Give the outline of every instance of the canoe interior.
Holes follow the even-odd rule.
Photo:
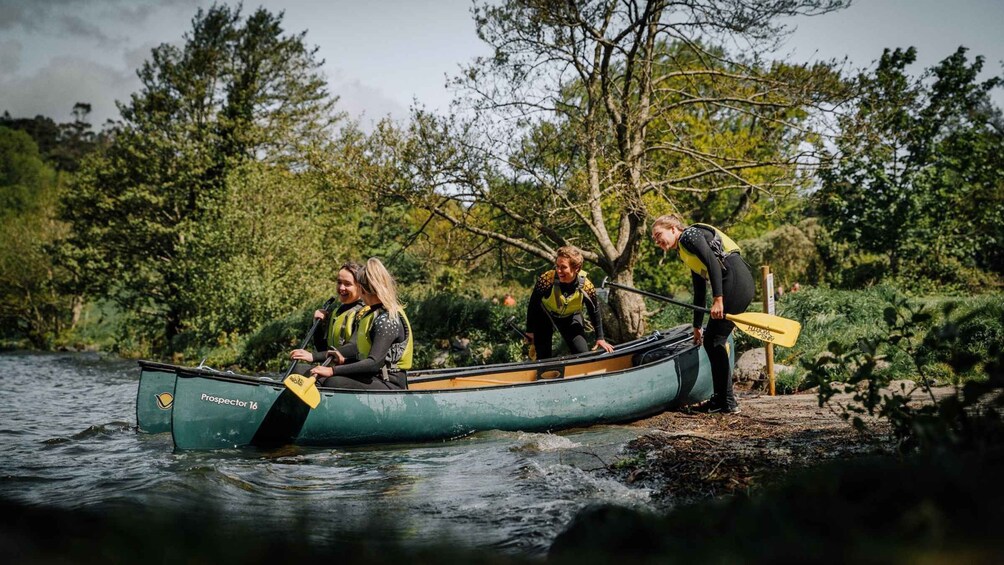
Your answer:
[[[547,366],[489,373],[481,375],[477,374],[463,374],[426,379],[419,376],[409,377],[409,390],[444,390],[462,388],[475,388],[510,385],[559,378],[566,379],[618,371],[631,368],[633,364],[631,355],[621,356],[574,364],[565,367],[559,366]]]

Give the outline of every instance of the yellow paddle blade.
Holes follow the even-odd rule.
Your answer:
[[[284,380],[285,386],[289,389],[312,409],[316,408],[319,404],[320,400],[320,395],[315,383],[316,380],[314,376],[307,377],[297,374],[292,374]]]
[[[792,347],[797,340],[801,327],[799,322],[774,315],[755,312],[746,312],[739,314],[727,314],[726,318],[735,323],[738,328],[752,337],[784,347]]]

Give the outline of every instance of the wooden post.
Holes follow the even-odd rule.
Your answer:
[[[769,314],[775,314],[774,290],[774,285],[773,276],[768,265],[761,266],[762,286],[764,290],[763,303],[763,310]],[[765,347],[766,366],[770,395],[775,397],[775,389],[774,358],[773,344],[768,342]]]

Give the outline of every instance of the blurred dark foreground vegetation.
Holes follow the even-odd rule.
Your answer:
[[[562,564],[637,563],[1000,563],[1004,556],[1004,541],[998,530],[1004,519],[1004,452],[1000,448],[983,452],[930,454],[899,459],[871,459],[840,463],[792,474],[775,484],[751,494],[691,505],[661,516],[619,507],[599,506],[584,508],[551,546],[547,562]],[[460,549],[445,539],[441,545],[416,547],[387,529],[338,533],[335,540],[319,540],[307,534],[311,529],[307,523],[278,525],[271,535],[201,509],[164,511],[151,508],[124,508],[73,510],[34,507],[0,502],[0,555],[9,563],[306,563],[338,561],[342,563],[532,563],[540,560],[483,549]]]

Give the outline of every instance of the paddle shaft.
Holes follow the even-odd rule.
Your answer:
[[[320,317],[315,319],[306,336],[298,349],[305,349],[312,339],[315,332],[321,321]],[[327,300],[322,306],[321,309],[326,311],[330,315],[331,311],[330,309],[336,300],[333,296]],[[283,380],[291,374],[296,365],[297,361],[293,360],[283,376]]]
[[[519,329],[515,324],[515,318],[516,317],[512,316],[507,319],[505,323],[509,327],[515,332],[520,335],[523,339],[529,342],[530,340],[526,333]]]
[[[800,330],[800,324],[795,321],[768,314],[754,313],[740,313],[738,314],[725,314],[724,318],[737,324],[740,329],[757,338],[766,341],[777,342],[789,348],[794,342]],[[710,313],[709,309],[703,307],[674,300],[664,296],[609,281],[604,279],[602,286],[610,286],[695,310]],[[765,330],[765,332],[751,331],[749,327]],[[789,334],[787,339],[778,339],[782,334]]]
[[[699,306],[694,304],[678,301],[668,297],[621,284],[609,281],[605,278],[600,287],[610,286],[646,296],[654,299],[671,303],[680,306],[707,313],[711,313],[710,309]]]

